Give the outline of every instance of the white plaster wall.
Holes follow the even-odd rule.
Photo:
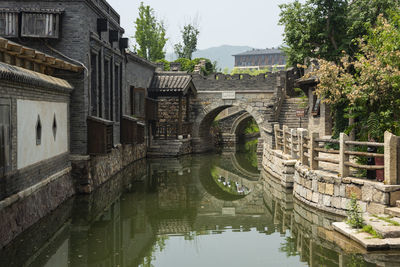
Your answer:
[[[68,108],[67,103],[47,102],[41,101],[17,100],[17,164],[18,170],[43,160],[68,152]],[[42,136],[40,145],[36,145],[36,125],[39,114],[42,127]],[[56,139],[54,139],[53,130],[52,130],[54,114],[56,115],[57,129]]]

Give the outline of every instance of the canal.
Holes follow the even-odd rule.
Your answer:
[[[294,200],[291,190],[282,188],[275,180],[259,169],[255,142],[249,142],[232,152],[223,152],[216,154],[186,156],[178,159],[149,159],[137,162],[119,174],[90,196],[78,196],[71,199],[31,228],[0,252],[0,266],[194,266],[400,266],[400,257],[397,253],[378,252],[367,254],[358,246],[333,232],[329,223],[343,218],[318,212]]]

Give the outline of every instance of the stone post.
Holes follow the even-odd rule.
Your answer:
[[[282,131],[283,129],[283,152],[284,154],[288,154],[288,147],[287,134],[288,128],[289,130],[288,126],[284,125]]]
[[[298,137],[297,139],[297,145],[294,144],[295,136],[299,137],[298,136],[298,134],[296,130],[297,129],[291,129],[290,134],[291,132],[291,149],[290,147],[291,152],[291,156],[293,159],[297,159],[298,158],[299,146],[298,147],[299,142],[299,138]],[[297,152],[295,151],[296,149],[297,146]]]
[[[347,141],[350,139],[349,136],[344,133],[340,133],[340,138],[339,143],[340,147],[339,156],[339,173],[343,179],[344,178],[348,176],[349,176],[349,167],[345,165],[346,164],[344,163],[349,161],[349,155],[345,154],[345,150],[349,150],[349,146],[346,144],[346,140]]]
[[[275,149],[278,150],[279,150],[279,131],[278,131],[280,128],[279,124],[275,124],[274,127],[275,143]]]
[[[318,163],[320,163],[316,160],[315,159],[319,153],[314,149],[318,147],[318,142],[316,142],[316,139],[319,138],[319,133],[317,132],[312,132],[310,136],[309,153],[309,158],[310,166],[311,170],[316,170],[319,168]]]
[[[396,185],[400,183],[398,183],[397,170],[397,157],[398,137],[387,131],[384,134],[384,183],[387,185]]]
[[[304,154],[305,148],[304,150],[305,138],[307,135],[307,130],[302,128],[299,128],[297,132],[298,132],[299,151],[299,155],[301,164],[306,165],[307,163],[307,158]]]

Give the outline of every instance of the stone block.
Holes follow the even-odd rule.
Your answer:
[[[371,214],[383,214],[386,207],[385,205],[374,203],[372,202],[367,205],[367,212],[369,212]]]
[[[313,194],[311,190],[307,189],[307,198],[306,196],[307,200],[312,201],[312,198]]]
[[[332,207],[340,209],[341,207],[341,198],[339,197],[332,197],[331,205]]]
[[[338,185],[334,185],[334,195],[338,197],[340,196],[340,186]]]
[[[326,184],[325,189],[325,194],[332,196],[334,192],[334,185],[332,184]]]
[[[377,190],[373,190],[376,192],[374,192],[372,197],[372,201],[381,204],[389,204],[389,193],[387,193]]]
[[[312,198],[312,202],[318,203],[319,197],[319,193],[317,192],[313,192]]]
[[[307,180],[306,182],[306,186],[308,189],[312,189],[312,181],[311,180]]]
[[[348,210],[350,203],[350,199],[345,198],[341,198],[341,209],[346,210]]]
[[[353,196],[351,195],[355,195],[357,199],[361,199],[362,194],[361,189],[359,186],[351,185],[347,185],[346,188],[346,197],[350,199]]]
[[[318,192],[318,182],[316,180],[312,180],[312,189],[314,192]]]
[[[331,206],[331,203],[332,197],[327,195],[324,195],[323,198],[323,205],[327,207]]]
[[[396,206],[396,201],[400,200],[400,191],[393,191],[395,192],[390,192],[390,206]]]
[[[326,193],[325,192],[325,190],[326,184],[321,182],[318,182],[318,192],[322,194]]]
[[[372,185],[364,185],[362,188],[362,198],[360,198],[364,201],[371,201],[375,190],[374,189]]]
[[[367,208],[367,203],[362,201],[357,201],[358,206],[359,205],[361,212],[366,212]]]
[[[346,195],[346,185],[340,185],[340,195],[339,193],[340,197],[345,197]]]

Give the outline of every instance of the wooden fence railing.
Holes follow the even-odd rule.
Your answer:
[[[375,171],[383,170],[384,183],[390,185],[395,185],[400,184],[398,172],[399,170],[398,156],[400,141],[400,137],[394,135],[385,131],[384,143],[372,142],[351,141],[345,133],[341,133],[339,139],[330,139],[320,138],[319,134],[314,132],[310,133],[305,129],[300,128],[296,129],[289,129],[286,125],[281,128],[277,125],[274,126],[275,142],[275,149],[280,150],[285,154],[290,155],[292,159],[297,159],[304,165],[308,166],[312,170],[319,170],[321,162],[332,164],[341,177],[347,177],[351,175],[351,170],[362,170]],[[384,159],[374,161],[382,161],[383,164],[379,164],[369,165],[357,163],[355,158],[365,158]],[[374,152],[364,152],[365,148],[380,148],[382,153]]]
[[[192,126],[193,124],[189,122],[182,123],[182,127],[180,131],[179,126],[180,125],[176,122],[172,123],[165,122],[167,123],[155,123],[154,127],[153,128],[154,132],[153,133],[155,139],[176,139],[180,136],[186,138],[191,134],[192,130]]]

